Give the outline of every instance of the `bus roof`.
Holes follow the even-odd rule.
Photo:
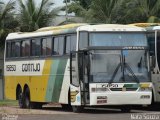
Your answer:
[[[160,25],[160,23],[134,23],[132,24],[128,24],[131,25],[141,27],[151,27]]]
[[[6,40],[17,39],[28,38],[33,37],[46,36],[60,34],[72,33],[76,32],[77,27],[84,25],[87,25],[84,23],[81,23],[77,24],[70,24],[59,26],[54,26],[41,28],[35,31],[31,32],[24,32],[12,33],[8,34],[7,38],[6,39]]]
[[[160,30],[160,23],[136,23],[132,24],[129,24],[129,25],[141,27],[145,28],[147,32],[152,32],[156,30]]]
[[[160,26],[156,26],[152,28],[154,29],[152,30],[160,30]]]
[[[111,31],[116,32],[123,32],[121,31],[126,32],[136,32],[140,31],[138,32],[143,31],[147,31],[145,29],[140,27],[128,25],[113,24],[101,24],[97,25],[89,25],[81,26],[77,29],[80,31],[94,31],[92,32],[96,31],[94,32],[99,31],[108,31],[113,32]]]
[[[6,40],[16,39],[20,39],[34,37],[47,36],[51,35],[64,34],[77,32],[76,31],[78,27],[79,32],[80,31],[110,31],[118,32],[123,31],[145,31],[145,29],[135,26],[126,25],[112,24],[105,24],[91,25],[84,23],[80,23],[78,24],[70,24],[59,26],[54,26],[41,28],[36,31],[30,32],[25,32],[11,33],[7,36]]]

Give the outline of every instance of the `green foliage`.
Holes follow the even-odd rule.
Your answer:
[[[5,4],[3,1],[0,1],[0,47],[4,47],[4,45],[5,39],[9,32],[13,32],[16,31],[17,25],[18,27],[18,22],[15,18],[13,14],[14,14],[15,1],[11,0]]]
[[[84,18],[85,18],[86,22],[107,23],[115,23],[124,24],[140,22],[160,22],[160,0],[71,0],[73,1],[69,7],[69,11],[71,12],[75,12],[76,16],[80,16]]]
[[[54,10],[53,5],[55,4],[51,1],[53,0],[42,0],[39,6],[36,6],[35,0],[26,0],[25,4],[23,1],[24,0],[18,0],[18,3],[20,7],[19,18],[21,31],[29,31],[27,32],[37,30],[39,28],[47,26],[53,21],[53,19],[57,14],[60,10],[59,8],[55,8]]]

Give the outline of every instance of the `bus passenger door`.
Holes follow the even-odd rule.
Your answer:
[[[89,64],[90,66],[89,61],[89,57],[88,52],[85,51],[83,52],[78,53],[78,65],[79,79],[80,83],[81,95],[81,101],[82,105],[90,104],[89,103],[89,67],[90,69]]]
[[[80,106],[81,104],[81,95],[79,80],[78,76],[78,72],[77,57],[77,53],[75,52],[73,53],[71,53],[70,56],[70,82],[71,80],[70,89],[70,99],[71,105]]]

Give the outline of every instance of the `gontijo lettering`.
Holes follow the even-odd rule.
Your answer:
[[[31,63],[29,64],[22,64],[22,72],[39,72],[40,70],[40,63],[37,63],[33,64],[35,63]]]

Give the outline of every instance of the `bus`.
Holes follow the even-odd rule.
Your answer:
[[[92,106],[122,105],[121,110],[126,112],[130,110],[132,105],[147,105],[151,104],[152,92],[152,85],[150,75],[150,64],[149,53],[146,34],[145,33],[145,29],[139,27],[126,25],[106,24],[93,25],[87,24],[70,24],[61,26],[41,28],[36,31],[27,33],[11,33],[6,37],[4,67],[5,89],[5,95],[7,99],[18,100],[20,108],[40,108],[44,104],[52,102],[62,104],[62,107],[67,107],[72,106],[73,112],[81,112],[85,106],[94,107]]]
[[[153,96],[152,101],[153,105],[156,105],[153,103],[160,103],[160,46],[159,48],[160,44],[160,23],[137,23],[133,24],[130,25],[132,25],[145,28],[146,30],[147,37],[148,41],[149,49],[149,53],[151,64],[150,63],[151,75],[151,79],[153,84],[153,88],[152,92]]]

